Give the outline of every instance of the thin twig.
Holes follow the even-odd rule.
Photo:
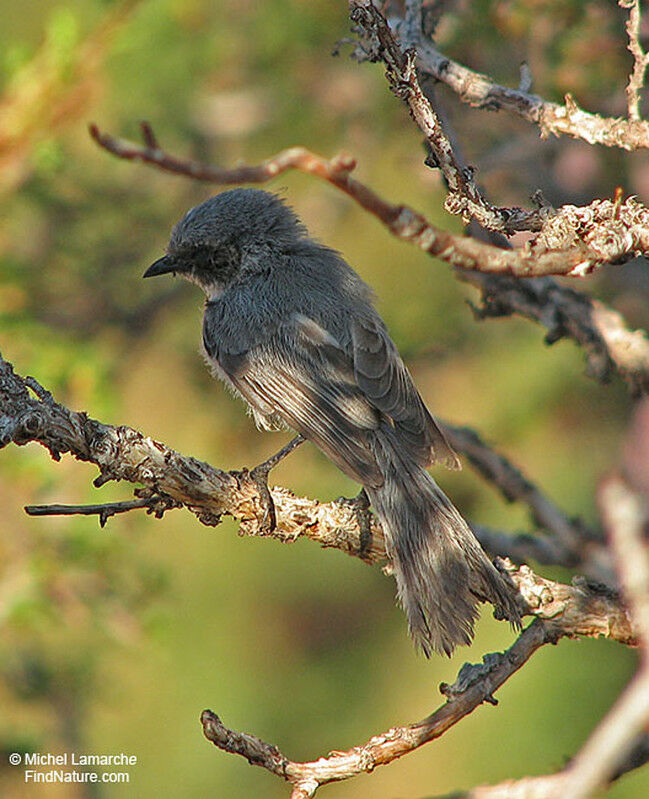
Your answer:
[[[640,92],[644,85],[646,71],[649,64],[649,55],[643,51],[640,42],[640,34],[641,12],[639,0],[618,0],[618,5],[629,10],[629,18],[626,24],[626,29],[629,39],[628,48],[633,57],[634,65],[626,89],[628,112],[629,121],[637,122],[641,120],[639,107],[640,97]]]
[[[103,529],[109,517],[136,509],[145,508],[158,518],[162,517],[163,513],[176,505],[175,501],[158,496],[102,504],[80,505],[62,505],[58,504],[25,506],[24,511],[31,516],[74,515],[98,515],[100,525]]]

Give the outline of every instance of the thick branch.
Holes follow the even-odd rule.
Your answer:
[[[169,505],[173,502],[189,508],[203,524],[216,525],[225,513],[240,521],[242,534],[259,534],[266,510],[260,502],[257,486],[245,471],[236,473],[222,471],[196,459],[182,455],[130,428],[106,425],[58,404],[33,378],[20,379],[7,361],[0,359],[0,447],[12,442],[19,445],[34,441],[46,446],[56,460],[66,451],[80,460],[96,464],[102,472],[97,481],[120,480],[143,484]],[[287,542],[303,535],[327,547],[337,548],[371,563],[386,561],[386,550],[380,527],[375,519],[370,519],[370,541],[365,541],[357,507],[354,501],[343,500],[327,503],[296,497],[286,489],[275,487],[272,491],[277,513],[277,526],[271,535]],[[525,566],[519,568],[507,563],[506,569],[521,594],[521,612],[550,620],[561,614],[575,634],[594,635],[603,632],[594,628],[592,618],[606,617],[606,634],[625,643],[634,643],[634,636],[630,623],[609,589],[602,591],[585,583],[563,586],[536,576]],[[570,617],[569,606],[580,609],[581,620]],[[30,396],[28,387],[37,394],[36,400]],[[480,442],[483,457],[487,448]]]
[[[519,591],[521,613],[537,617],[505,654],[488,657],[483,665],[464,668],[454,686],[444,686],[447,703],[422,722],[393,729],[345,753],[339,753],[308,764],[292,763],[272,747],[255,738],[229,731],[209,711],[202,716],[207,736],[224,749],[241,754],[289,780],[294,786],[293,797],[310,797],[320,784],[349,777],[393,760],[442,734],[483,702],[493,702],[493,694],[540,646],[566,635],[605,636],[633,646],[638,642],[629,615],[611,591],[579,580],[571,587],[540,578],[528,568],[505,563],[502,567]],[[121,479],[145,484],[149,489],[188,507],[204,524],[216,524],[225,512],[241,520],[243,532],[256,532],[264,515],[254,483],[244,473],[234,474],[221,471],[192,458],[187,458],[132,429],[106,425],[60,406],[34,379],[21,380],[3,359],[0,363],[0,445],[36,441],[47,447],[55,459],[65,451],[82,460],[98,464],[101,470],[100,480]],[[361,527],[353,504],[345,501],[323,504],[295,497],[283,488],[272,491],[277,507],[276,537],[287,540],[303,533],[327,546],[334,546],[371,562],[385,558],[385,547],[377,523],[371,522],[371,541],[362,543]]]
[[[263,767],[292,784],[292,799],[312,797],[319,787],[330,782],[344,780],[391,762],[440,736],[484,702],[495,704],[494,692],[510,677],[544,644],[555,643],[563,636],[605,636],[634,646],[638,641],[628,614],[610,591],[578,581],[570,588],[537,577],[526,567],[517,569],[507,562],[504,567],[520,590],[521,606],[537,617],[506,652],[486,656],[481,664],[463,666],[454,684],[440,686],[447,702],[430,716],[414,724],[392,728],[345,752],[337,752],[310,762],[293,762],[275,747],[252,735],[228,729],[212,711],[204,711],[201,718],[205,736],[223,751],[244,756],[249,763]],[[528,779],[470,791],[465,799],[552,799],[585,797],[606,778],[612,778],[626,756],[623,743],[632,744],[646,719],[649,705],[649,683],[644,670],[627,688],[609,716],[566,770],[556,775]],[[621,522],[632,522],[630,513],[616,504]],[[631,582],[640,593],[647,593],[648,579],[641,587],[637,582],[638,572]]]
[[[205,525],[216,525],[226,513],[240,521],[243,534],[259,534],[264,513],[257,486],[245,471],[237,473],[222,471],[196,459],[181,454],[129,427],[105,425],[83,413],[74,412],[59,404],[31,378],[22,380],[7,362],[0,359],[0,447],[13,443],[20,445],[34,441],[44,445],[55,459],[60,459],[62,453],[69,453],[79,460],[96,464],[102,472],[94,483],[100,485],[110,480],[122,480],[143,485],[163,498],[187,507]],[[297,497],[285,489],[275,487],[272,491],[278,518],[273,537],[290,542],[302,533],[326,547],[336,547],[354,554],[369,562],[376,562],[386,557],[380,527],[373,522],[371,542],[361,544],[361,530],[353,503],[343,501],[327,503]],[[30,396],[28,386],[38,393],[38,399]]]
[[[221,515],[230,514],[241,522],[243,534],[268,534],[262,525],[264,508],[257,484],[246,472],[225,472],[178,453],[130,428],[105,425],[61,406],[32,378],[20,378],[6,361],[0,360],[0,445],[38,441],[57,459],[63,451],[100,466],[101,474],[96,484],[119,478],[147,486],[136,491],[135,501],[83,506],[45,506],[26,509],[31,515],[74,514],[97,514],[102,525],[111,515],[142,507],[159,517],[171,507],[187,506],[204,524],[217,525]],[[530,507],[535,522],[549,534],[536,539],[529,535],[514,537],[477,528],[478,536],[493,555],[510,556],[519,562],[534,556],[544,562],[576,567],[592,578],[610,582],[610,570],[596,534],[579,521],[570,519],[508,460],[488,447],[473,430],[447,425],[445,431],[457,451],[465,455],[484,478],[495,485],[509,501],[521,501]],[[365,533],[366,525],[355,502],[344,500],[328,503],[297,497],[285,488],[275,487],[272,492],[278,516],[276,529],[270,535],[289,542],[303,535],[327,547],[338,547],[373,564],[386,558],[380,524],[371,517],[369,543]],[[37,393],[38,399],[31,398],[28,387]]]
[[[618,476],[611,476],[601,484],[598,496],[601,514],[610,535],[620,577],[643,649],[643,659],[639,671],[569,765],[557,774],[506,782],[498,785],[477,787],[464,794],[461,799],[519,799],[585,799],[622,773],[645,763],[649,757],[646,729],[649,722],[649,662],[647,646],[649,642],[649,548],[646,544],[644,530],[649,518],[649,507],[644,496],[636,493]]]

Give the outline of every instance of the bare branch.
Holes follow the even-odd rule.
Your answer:
[[[507,652],[484,656],[482,665],[464,665],[453,685],[442,684],[440,688],[447,701],[431,715],[416,723],[392,728],[345,752],[337,752],[310,762],[301,763],[290,760],[275,747],[262,741],[255,736],[227,729],[212,711],[204,711],[201,718],[205,736],[225,752],[243,755],[251,764],[260,766],[283,778],[293,786],[293,797],[311,797],[321,785],[350,778],[391,762],[439,737],[483,703],[496,704],[494,693],[543,645],[556,642],[563,636],[586,635],[615,637],[619,635],[629,643],[634,641],[625,613],[610,595],[604,594],[598,597],[587,590],[562,587],[568,592],[563,599],[553,594],[548,581],[537,583],[529,569],[521,578],[522,587],[544,611],[547,622],[538,618],[524,630]],[[617,608],[611,617],[607,611]]]
[[[632,491],[622,478],[612,475],[599,486],[598,501],[602,518],[610,536],[618,573],[636,626],[642,639],[646,655],[649,656],[649,546],[646,541],[645,532],[646,526],[649,522],[649,504],[646,497]],[[649,673],[649,659],[645,665]]]
[[[13,370],[7,361],[0,358],[0,448],[12,442],[19,445],[34,441],[46,446],[55,459],[68,452],[78,459],[98,465],[101,471],[98,481],[124,480],[145,485],[157,502],[186,506],[205,525],[216,525],[225,513],[240,521],[242,534],[254,535],[263,530],[264,507],[260,502],[257,486],[246,471],[224,472],[194,458],[184,456],[130,428],[110,426],[68,409],[56,402],[48,392],[33,379],[29,381],[40,399],[31,398],[26,384]],[[574,634],[594,635],[602,633],[628,644],[635,643],[630,621],[609,588],[604,591],[585,583],[567,587],[538,577],[525,566],[518,568],[506,562],[504,567],[521,594],[521,613],[551,619],[562,616]],[[369,520],[370,542],[362,540],[367,525],[359,518],[357,502],[343,499],[328,503],[296,497],[285,488],[274,487],[272,491],[277,513],[277,527],[270,535],[283,541],[292,541],[302,534],[326,547],[338,548],[369,563],[385,562],[387,555],[380,527],[374,517]],[[592,618],[606,617],[606,630],[594,629]],[[569,606],[579,607],[582,616],[581,621],[569,615]],[[486,446],[480,442],[481,458],[486,456]],[[475,436],[469,436],[475,450]]]
[[[598,789],[619,776],[622,771],[637,767],[649,759],[646,731],[649,718],[649,548],[645,542],[644,529],[649,519],[649,507],[645,497],[634,492],[620,477],[611,476],[602,483],[598,495],[601,514],[610,534],[619,573],[635,624],[636,634],[642,646],[643,660],[639,671],[578,753],[564,770],[553,775],[506,782],[499,785],[477,787],[464,794],[462,799],[562,799],[587,799]]]
[[[12,442],[19,445],[34,441],[46,447],[54,459],[59,460],[62,453],[69,453],[79,460],[96,464],[101,469],[94,485],[100,485],[110,480],[122,480],[143,485],[152,491],[189,509],[204,524],[213,526],[218,524],[222,515],[230,515],[239,520],[243,534],[259,535],[264,513],[257,486],[246,471],[232,473],[219,470],[194,458],[184,456],[129,427],[105,425],[83,413],[73,412],[56,402],[41,388],[43,399],[32,399],[24,382],[4,359],[0,361],[0,448]],[[370,543],[362,542],[357,510],[353,503],[344,500],[328,503],[297,497],[284,488],[274,488],[272,492],[278,516],[277,525],[271,536],[283,541],[292,541],[302,534],[327,547],[336,547],[354,554],[369,563],[386,559],[380,526],[372,522]]]
[[[521,533],[515,534],[491,528],[481,524],[471,523],[471,529],[483,548],[493,557],[509,558],[515,563],[519,565],[527,563],[532,560],[545,565],[560,565],[571,568],[572,558],[554,538],[543,535],[532,535],[528,533]],[[581,566],[580,566],[580,572],[593,576]],[[598,570],[596,579],[602,579]]]
[[[568,562],[572,558],[578,559],[586,541],[595,541],[600,537],[581,521],[570,519],[546,496],[513,464],[502,455],[496,452],[484,442],[476,432],[468,428],[455,426],[445,423],[443,429],[452,447],[468,458],[474,468],[501,491],[503,495],[509,502],[521,501],[531,509],[533,519],[538,526],[554,535],[557,542],[564,552],[564,561]]]
[[[406,19],[390,19],[392,29],[405,48],[415,48],[417,56],[416,65],[421,72],[432,77],[448,86],[462,101],[476,108],[513,113],[539,127],[543,138],[565,135],[584,140],[590,144],[599,144],[631,151],[649,147],[649,123],[635,116],[629,104],[629,119],[614,117],[602,117],[579,108],[572,96],[566,95],[564,105],[550,102],[531,92],[524,85],[515,89],[496,84],[489,76],[476,72],[449,58],[438,50],[432,41]],[[361,60],[373,57],[371,45],[361,40],[355,55]],[[630,82],[633,92],[643,84],[639,74],[639,63],[636,59]]]
[[[101,504],[83,505],[65,505],[55,504],[47,505],[25,506],[24,511],[31,516],[72,515],[98,515],[100,525],[102,529],[111,516],[137,509],[147,509],[148,513],[154,514],[157,518],[161,518],[166,511],[175,507],[181,507],[172,499],[159,496],[152,496],[147,498],[140,498],[133,500]]]
[[[474,180],[472,168],[462,166],[455,154],[451,143],[436,112],[422,90],[418,80],[415,66],[416,54],[414,49],[401,50],[390,29],[386,20],[370,0],[355,0],[350,3],[352,21],[356,23],[368,45],[372,60],[384,62],[388,83],[393,93],[407,104],[412,118],[424,134],[431,149],[432,158],[428,161],[441,170],[449,190],[445,205],[447,211],[461,215],[467,223],[473,218],[485,228],[509,234],[519,230],[540,230],[552,210],[545,207],[530,211],[519,208],[496,208],[487,201]],[[408,37],[417,37],[416,31],[421,31],[421,3],[407,3],[406,21]]]
[[[293,763],[261,740],[228,730],[209,712],[203,714],[206,735],[225,750],[236,752],[282,776],[293,784],[293,797],[311,797],[319,785],[352,776],[391,761],[438,737],[483,702],[494,702],[493,693],[541,646],[565,636],[605,636],[629,645],[637,645],[637,636],[628,613],[611,590],[578,579],[572,586],[558,584],[535,575],[530,569],[506,562],[500,565],[519,591],[520,613],[537,617],[505,654],[488,656],[482,665],[465,667],[454,684],[442,688],[448,701],[424,721],[390,730],[349,751],[334,754],[311,763]],[[101,468],[100,482],[116,478],[140,483],[191,510],[205,524],[217,524],[224,512],[242,521],[242,533],[257,532],[264,515],[254,482],[247,479],[247,472],[227,473],[182,455],[128,427],[111,427],[62,407],[36,380],[22,381],[4,359],[0,363],[0,446],[36,441],[47,447],[56,459],[66,451],[81,460],[95,463]],[[370,521],[370,542],[363,542],[361,525],[353,503],[342,501],[324,504],[295,497],[286,490],[275,488],[272,493],[277,506],[277,528],[272,535],[286,541],[302,533],[326,546],[335,546],[368,562],[386,559],[384,543],[375,521]],[[37,399],[30,397],[30,387]]]
[[[561,627],[565,635],[591,637],[607,637],[629,646],[638,646],[638,636],[629,613],[616,592],[604,584],[589,581],[581,577],[574,577],[571,586],[542,578],[525,565],[518,567],[506,559],[498,563],[501,570],[508,574],[519,593],[521,613],[551,622],[561,619]]]
[[[68,452],[78,459],[97,464],[102,472],[95,484],[114,479],[144,484],[162,503],[185,506],[207,525],[217,525],[222,515],[227,514],[240,521],[242,534],[257,535],[263,531],[264,508],[255,482],[245,472],[224,472],[195,459],[180,454],[128,427],[112,427],[70,410],[55,402],[49,393],[32,379],[30,383],[41,399],[32,399],[25,384],[6,361],[0,359],[0,447],[12,442],[21,445],[35,440],[47,447],[55,459]],[[275,487],[272,491],[277,513],[277,526],[271,535],[281,541],[292,541],[302,534],[326,547],[338,548],[369,563],[385,562],[387,556],[380,526],[374,518],[369,519],[369,541],[366,519],[361,519],[356,502],[346,500],[324,503],[297,497],[284,488]],[[507,567],[525,602],[521,612],[552,619],[569,603],[575,601],[583,609],[593,597],[592,587],[578,585],[561,587],[537,577],[525,567]],[[615,601],[607,611],[607,629],[619,640],[631,643],[634,636],[624,614],[617,621],[612,618]]]
[[[116,137],[101,131],[94,123],[89,126],[90,135],[100,147],[122,159],[141,162],[174,174],[223,185],[233,185],[247,183],[264,183],[290,169],[295,169],[315,175],[330,182],[356,199],[363,198],[362,204],[380,218],[392,214],[392,207],[386,204],[368,188],[347,177],[356,165],[355,159],[343,153],[328,161],[301,147],[288,148],[255,166],[244,165],[230,170],[174,156],[161,149],[149,123],[143,121],[140,125],[143,138],[144,146]]]
[[[483,703],[495,704],[494,692],[544,644],[555,643],[563,636],[605,636],[632,645],[639,643],[628,614],[609,590],[578,581],[571,587],[543,580],[526,567],[517,569],[509,562],[504,567],[519,589],[523,608],[537,617],[506,653],[486,655],[482,664],[464,666],[453,684],[440,686],[447,702],[430,716],[417,723],[393,728],[345,752],[337,752],[310,762],[293,762],[273,746],[252,735],[231,730],[211,711],[204,711],[201,718],[205,736],[223,751],[244,756],[251,764],[263,767],[290,783],[293,789],[292,797],[310,797],[324,784],[347,779],[393,761],[440,736]],[[649,715],[649,683],[644,670],[627,688],[614,708],[580,753],[564,771],[556,775],[508,782],[501,785],[474,789],[466,794],[466,799],[552,799],[585,797],[606,780],[614,776]],[[633,517],[623,508],[618,519],[626,529]],[[632,583],[646,594],[649,590],[649,579],[642,584]],[[617,497],[610,497],[617,509]],[[643,761],[637,758],[628,765]]]
[[[649,55],[644,52],[640,44],[640,31],[641,13],[639,0],[618,0],[618,5],[629,10],[629,18],[626,24],[626,29],[629,39],[628,48],[633,57],[634,63],[633,69],[630,75],[626,90],[629,120],[638,123],[641,119],[639,108],[640,92],[644,85],[646,69],[649,64]]]
[[[91,126],[91,135],[105,149],[121,158],[140,161],[173,173],[220,184],[260,183],[266,181],[292,167],[325,179],[350,196],[385,225],[395,236],[452,265],[468,270],[525,277],[549,275],[584,276],[606,263],[622,263],[640,254],[649,254],[649,210],[632,197],[621,203],[617,200],[597,200],[585,207],[565,206],[547,220],[541,232],[520,249],[504,249],[470,238],[454,235],[436,227],[407,205],[392,205],[381,198],[368,187],[349,175],[357,163],[348,155],[339,155],[328,161],[303,148],[290,148],[256,166],[247,166],[226,170],[171,156],[164,151],[134,144],[108,135]]]
[[[457,278],[476,286],[482,291],[482,306],[474,311],[479,318],[495,318],[517,314],[540,323],[547,329],[546,343],[551,344],[568,336],[583,349],[587,360],[587,373],[596,380],[607,383],[617,371],[627,384],[633,396],[637,396],[649,393],[649,340],[643,331],[632,331],[626,325],[621,315],[604,304],[570,288],[561,285],[551,278],[517,279],[502,275],[489,275],[457,269]]]
[[[10,443],[41,442],[57,460],[64,451],[75,457],[99,465],[101,472],[94,485],[99,486],[112,479],[141,483],[148,488],[136,490],[137,501],[94,505],[28,507],[28,514],[37,515],[82,513],[99,515],[102,526],[111,515],[143,506],[159,517],[171,507],[185,506],[205,524],[216,525],[224,513],[240,520],[243,534],[270,535],[284,541],[293,541],[302,534],[326,547],[337,547],[372,564],[386,559],[382,530],[374,517],[367,518],[353,499],[326,503],[297,497],[285,488],[274,487],[272,493],[278,514],[277,527],[271,534],[263,527],[264,507],[258,485],[247,471],[223,472],[197,460],[183,456],[129,428],[108,426],[56,404],[50,393],[32,378],[19,378],[6,361],[0,359],[0,447]],[[533,556],[541,562],[576,567],[593,579],[611,582],[609,560],[596,534],[579,521],[570,519],[505,457],[491,450],[473,430],[446,424],[445,431],[456,450],[465,455],[484,478],[495,485],[509,501],[522,501],[530,507],[535,522],[553,537],[510,536],[476,527],[477,533],[492,555],[512,556],[518,562]],[[30,398],[27,385],[37,394],[38,400]],[[171,474],[168,467],[176,465],[177,473]]]
[[[649,721],[649,671],[645,668],[640,671],[628,685],[611,710],[598,726],[586,743],[575,757],[561,779],[553,786],[553,790],[545,795],[552,799],[561,799],[566,796],[576,799],[588,799],[596,789],[606,784],[611,778],[621,760],[627,756],[639,734],[643,731]]]
[[[548,278],[516,280],[502,274],[487,274],[491,264],[507,266],[508,261],[520,273],[531,274],[535,273],[533,257],[525,267],[525,259],[519,251],[506,250],[439,230],[408,206],[389,204],[350,174],[356,163],[350,156],[340,155],[329,161],[302,148],[285,150],[260,164],[227,170],[172,156],[158,147],[151,149],[146,142],[154,141],[150,128],[146,127],[144,147],[101,132],[93,126],[90,131],[100,146],[118,157],[140,161],[173,173],[222,184],[236,184],[244,182],[264,182],[289,169],[297,169],[324,179],[344,192],[385,225],[392,234],[459,268],[456,276],[480,287],[483,292],[483,307],[479,313],[481,317],[519,314],[543,324],[548,330],[546,341],[550,344],[567,335],[585,349],[590,375],[605,383],[614,371],[620,372],[634,395],[649,393],[649,342],[643,332],[629,330],[618,313],[574,290],[562,287]],[[617,225],[620,205],[613,202],[608,208]],[[586,218],[590,209],[582,209]]]

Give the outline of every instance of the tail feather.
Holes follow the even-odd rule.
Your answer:
[[[396,463],[393,456],[382,487],[366,489],[384,529],[388,552],[393,561],[399,601],[406,613],[410,632],[415,642],[428,658],[433,650],[450,655],[455,646],[472,642],[478,602],[489,601],[516,626],[521,623],[513,592],[488,558],[461,515],[425,470],[413,464]]]

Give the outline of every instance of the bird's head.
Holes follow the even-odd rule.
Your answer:
[[[243,274],[266,270],[273,259],[263,257],[281,251],[305,236],[305,229],[293,211],[276,195],[258,189],[233,189],[215,196],[190,210],[173,228],[165,256],[156,261],[144,274],[144,278],[169,273],[177,274],[199,285],[209,297],[217,296],[232,282]]]

